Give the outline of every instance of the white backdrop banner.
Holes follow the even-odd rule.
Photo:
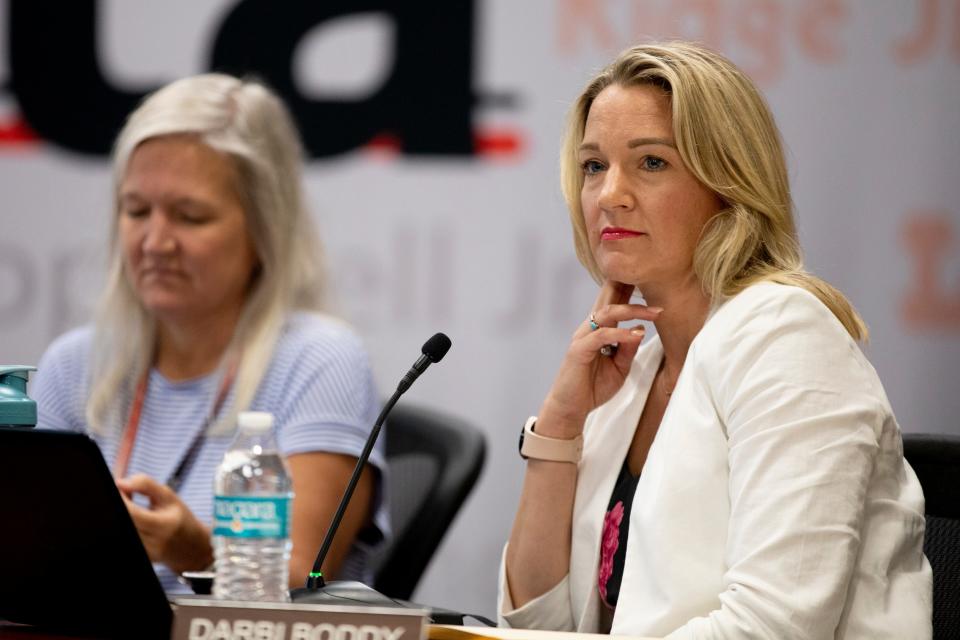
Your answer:
[[[589,76],[623,48],[638,41],[676,37],[699,40],[727,54],[761,85],[779,122],[787,146],[801,238],[809,267],[848,294],[872,328],[867,353],[879,372],[904,431],[960,433],[957,366],[960,354],[960,9],[958,0],[492,0],[272,2],[268,0],[167,0],[163,3],[81,0],[64,3],[0,0],[0,363],[35,363],[53,336],[87,320],[102,281],[111,206],[109,146],[125,115],[143,94],[177,77],[213,69],[252,72],[276,88],[292,106],[309,149],[308,194],[328,252],[336,310],[359,328],[370,349],[381,391],[391,390],[431,334],[442,329],[454,340],[450,354],[403,401],[434,406],[469,419],[487,434],[490,456],[477,489],[449,533],[415,598],[419,601],[492,615],[499,553],[513,517],[522,471],[515,439],[526,416],[536,412],[575,325],[586,317],[596,289],[575,260],[557,177],[559,141],[565,112]]]

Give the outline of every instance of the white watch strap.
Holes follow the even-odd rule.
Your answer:
[[[537,416],[530,416],[524,426],[524,436],[521,454],[527,458],[534,459],[561,462],[578,463],[582,455],[583,436],[579,435],[572,439],[562,439],[546,437],[536,433],[533,428],[537,420]]]

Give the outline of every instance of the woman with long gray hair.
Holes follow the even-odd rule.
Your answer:
[[[114,472],[135,524],[166,589],[177,590],[176,574],[205,568],[212,562],[211,530],[214,472],[233,436],[237,413],[248,410],[270,411],[275,417],[275,434],[293,483],[291,585],[302,585],[376,414],[376,394],[365,349],[350,327],[322,313],[324,288],[320,249],[304,201],[301,183],[302,148],[292,120],[279,98],[262,85],[217,73],[177,80],[148,97],[130,117],[117,139],[113,155],[115,186],[107,283],[93,325],[69,332],[55,341],[41,360],[34,387],[41,427],[86,431],[95,438]],[[367,580],[366,553],[386,532],[386,509],[379,492],[384,459],[380,447],[373,452],[325,565],[325,575]]]

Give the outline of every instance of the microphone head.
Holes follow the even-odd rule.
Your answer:
[[[444,357],[451,346],[451,340],[443,333],[437,333],[429,339],[424,344],[422,348],[422,353],[433,363],[437,363]]]

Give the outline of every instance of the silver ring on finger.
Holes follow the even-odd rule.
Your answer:
[[[600,327],[599,323],[596,321],[594,313],[591,313],[588,320],[589,326],[591,331],[597,331]]]
[[[603,345],[599,350],[599,353],[603,356],[607,357],[611,357],[616,354],[618,347],[617,343]]]

